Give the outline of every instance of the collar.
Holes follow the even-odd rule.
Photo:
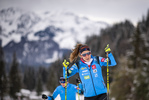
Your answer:
[[[90,65],[93,60],[92,57],[89,62],[84,62],[88,65]]]
[[[68,89],[69,84],[68,82],[67,87]],[[64,87],[61,85],[64,89],[66,87]]]

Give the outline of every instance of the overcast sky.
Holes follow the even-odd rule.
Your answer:
[[[25,10],[29,10],[37,12],[53,11],[62,10],[67,10],[75,13],[81,15],[86,16],[93,20],[104,21],[105,21],[108,23],[116,23],[122,21],[123,21],[126,19],[128,19],[135,24],[140,20],[141,20],[143,15],[144,17],[147,13],[148,8],[149,10],[149,0],[0,0],[0,10],[5,8],[12,7],[19,7],[25,9]]]

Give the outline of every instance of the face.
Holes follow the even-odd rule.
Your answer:
[[[91,52],[89,51],[83,51],[81,54],[81,59],[82,57],[84,61],[89,62],[91,58]]]
[[[59,83],[63,86],[61,87],[65,87],[65,83]],[[68,82],[67,83],[68,85]]]

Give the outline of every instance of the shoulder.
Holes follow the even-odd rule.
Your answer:
[[[94,56],[90,57],[95,60],[93,61],[99,61],[100,57],[101,56]]]
[[[79,65],[80,61],[76,61],[72,66],[70,69],[72,70],[75,69],[79,68]]]
[[[70,87],[74,89],[78,88],[77,87],[76,85],[72,84],[70,84]]]
[[[77,86],[74,84],[70,84],[69,82],[70,86]]]
[[[91,56],[92,59],[99,59],[100,56]]]
[[[55,89],[59,90],[64,87],[61,86],[63,85],[60,85]]]

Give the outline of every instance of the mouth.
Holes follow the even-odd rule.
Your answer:
[[[89,59],[90,58],[85,59],[88,61]]]

